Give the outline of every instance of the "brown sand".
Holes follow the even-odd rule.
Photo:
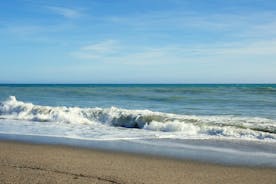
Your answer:
[[[174,160],[157,157],[120,153],[108,152],[72,147],[48,145],[38,145],[22,143],[0,141],[0,183],[65,183],[134,183],[162,183],[166,184],[175,183],[184,183],[191,184],[196,183],[209,184],[221,183],[226,184],[233,183],[254,184],[252,183],[272,184],[276,183],[276,169],[266,168],[254,168],[225,166],[189,161],[184,161]]]

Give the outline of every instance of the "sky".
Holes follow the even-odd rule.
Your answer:
[[[276,0],[271,0],[123,0],[47,0],[10,0],[0,2],[0,83],[276,83]]]

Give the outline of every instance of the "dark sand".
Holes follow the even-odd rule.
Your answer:
[[[217,183],[226,184],[232,183],[235,184],[241,183],[246,184],[251,184],[255,183],[262,184],[272,184],[276,183],[276,169],[268,168],[239,167],[218,165],[181,160],[182,161],[156,157],[131,154],[109,152],[71,147],[52,145],[40,145],[2,141],[0,143],[0,183],[65,183],[127,183],[131,184],[136,183],[162,183],[167,184],[174,183],[201,184],[213,184]]]

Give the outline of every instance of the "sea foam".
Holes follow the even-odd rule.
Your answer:
[[[174,135],[178,138],[186,138],[190,136],[197,138],[211,138],[209,137],[242,139],[259,140],[276,141],[276,120],[257,117],[242,117],[229,115],[211,116],[185,115],[159,112],[155,112],[148,110],[137,110],[123,109],[115,107],[105,108],[91,108],[69,107],[62,106],[58,107],[36,105],[17,100],[15,96],[10,96],[7,100],[0,103],[0,118],[7,120],[19,120],[41,122],[49,122],[58,124],[58,126],[64,126],[69,124],[73,124],[84,127],[106,127],[110,128],[115,127],[121,127],[131,129],[143,130],[143,133],[147,132],[151,132],[170,133],[170,135]]]

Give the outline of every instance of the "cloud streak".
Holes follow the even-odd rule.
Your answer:
[[[73,56],[78,59],[84,60],[108,62],[120,64],[137,65],[151,65],[168,63],[172,64],[190,62],[219,62],[240,60],[242,58],[247,61],[250,62],[252,58],[271,56],[276,57],[276,40],[264,41],[258,41],[246,43],[235,43],[217,44],[185,45],[170,45],[159,47],[138,47],[127,45],[119,45],[117,41],[108,40],[94,44],[81,47],[80,49],[72,53]]]
[[[78,51],[72,52],[72,55],[78,58],[83,59],[99,59],[104,58],[110,56],[119,52],[120,46],[117,40],[105,40],[97,43],[86,45],[80,48]]]
[[[76,18],[77,18],[81,16],[81,12],[78,10],[74,10],[76,9],[62,7],[54,6],[47,6],[47,10],[48,9],[54,13],[58,14],[66,18],[71,18],[69,19]]]
[[[202,32],[207,33],[212,33],[224,34],[225,37],[245,38],[252,37],[262,37],[267,36],[276,35],[275,31],[271,31],[276,27],[276,12],[259,12],[219,13],[209,13],[203,14],[198,12],[192,11],[185,12],[179,11],[154,11],[140,14],[134,14],[127,16],[115,16],[105,17],[105,21],[108,21],[121,26],[127,26],[132,29],[137,31],[158,32],[167,32],[171,30],[174,31],[176,30],[186,32],[190,30],[202,36]]]

